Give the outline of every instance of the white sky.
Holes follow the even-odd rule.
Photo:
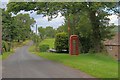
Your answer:
[[[117,21],[119,20],[117,15],[112,15],[107,17],[110,18],[110,22],[108,23],[114,23],[116,25],[120,25],[120,23]]]
[[[36,12],[34,12],[30,14],[30,11],[28,12],[21,11],[17,14],[21,13],[25,13],[23,14],[28,13],[29,13],[31,18],[32,16],[35,20],[36,22],[35,26],[34,24],[34,27],[30,28],[35,32],[36,30],[36,23],[37,25],[39,28],[40,26],[45,28],[46,26],[50,26],[56,29],[57,28],[63,24],[64,24],[64,18],[65,17],[61,16],[60,12],[57,18],[53,19],[50,21],[48,21],[48,17],[47,16],[45,17],[44,18],[42,14],[38,15],[37,16]]]
[[[10,0],[1,0],[1,2],[8,2]]]

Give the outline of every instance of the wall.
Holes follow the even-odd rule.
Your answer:
[[[107,45],[106,48],[107,48],[107,52],[114,58],[118,60],[119,59],[120,61],[120,54],[119,56],[120,52],[120,46],[116,45]],[[118,59],[118,57],[119,57],[119,58]]]

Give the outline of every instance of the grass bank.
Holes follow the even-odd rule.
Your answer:
[[[46,39],[40,42],[40,45],[46,44],[49,45],[50,48],[54,48],[54,43],[55,39],[53,38],[49,39]]]
[[[14,51],[12,50],[9,52],[4,52],[2,56],[1,57],[2,60],[6,59],[7,57],[14,53]]]
[[[65,65],[69,66],[82,71],[87,73],[95,77],[102,78],[114,78],[118,77],[118,65],[117,61],[114,60],[109,57],[103,55],[97,54],[81,54],[78,56],[71,56],[67,54],[58,54],[50,53],[44,52],[46,53],[34,53],[37,55],[44,58],[55,61],[62,63]]]
[[[107,56],[103,54],[99,53],[93,54],[87,53],[89,54],[81,54],[77,56],[72,56],[68,54],[57,53],[41,52],[35,52],[34,49],[35,46],[33,46],[35,45],[31,46],[29,50],[33,53],[41,57],[51,60],[62,63],[63,64],[70,67],[77,69],[86,73],[92,76],[99,78],[117,78],[118,76],[118,62],[109,56]],[[49,42],[48,39],[46,41],[48,42]],[[45,41],[44,41],[43,41],[40,43],[45,42]]]

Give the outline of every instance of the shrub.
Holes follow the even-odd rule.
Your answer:
[[[80,43],[80,47],[81,53],[88,53],[91,48],[92,48],[92,44],[90,43],[92,43],[90,38],[84,37],[80,37],[79,35]]]
[[[63,32],[61,33],[57,33],[55,39],[55,48],[57,52],[62,52],[63,50],[67,50],[67,53],[69,48],[68,45],[68,37],[67,33]]]
[[[49,49],[49,45],[44,45],[46,44],[42,45],[39,45],[39,51],[41,52],[45,52]]]
[[[10,51],[10,43],[5,41],[2,41],[2,45],[3,53],[5,51],[6,52]]]

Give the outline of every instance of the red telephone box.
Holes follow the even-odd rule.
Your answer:
[[[69,40],[70,44],[69,49],[69,53],[72,55],[78,55],[79,53],[79,39],[77,35],[71,35],[70,38],[70,42]]]

